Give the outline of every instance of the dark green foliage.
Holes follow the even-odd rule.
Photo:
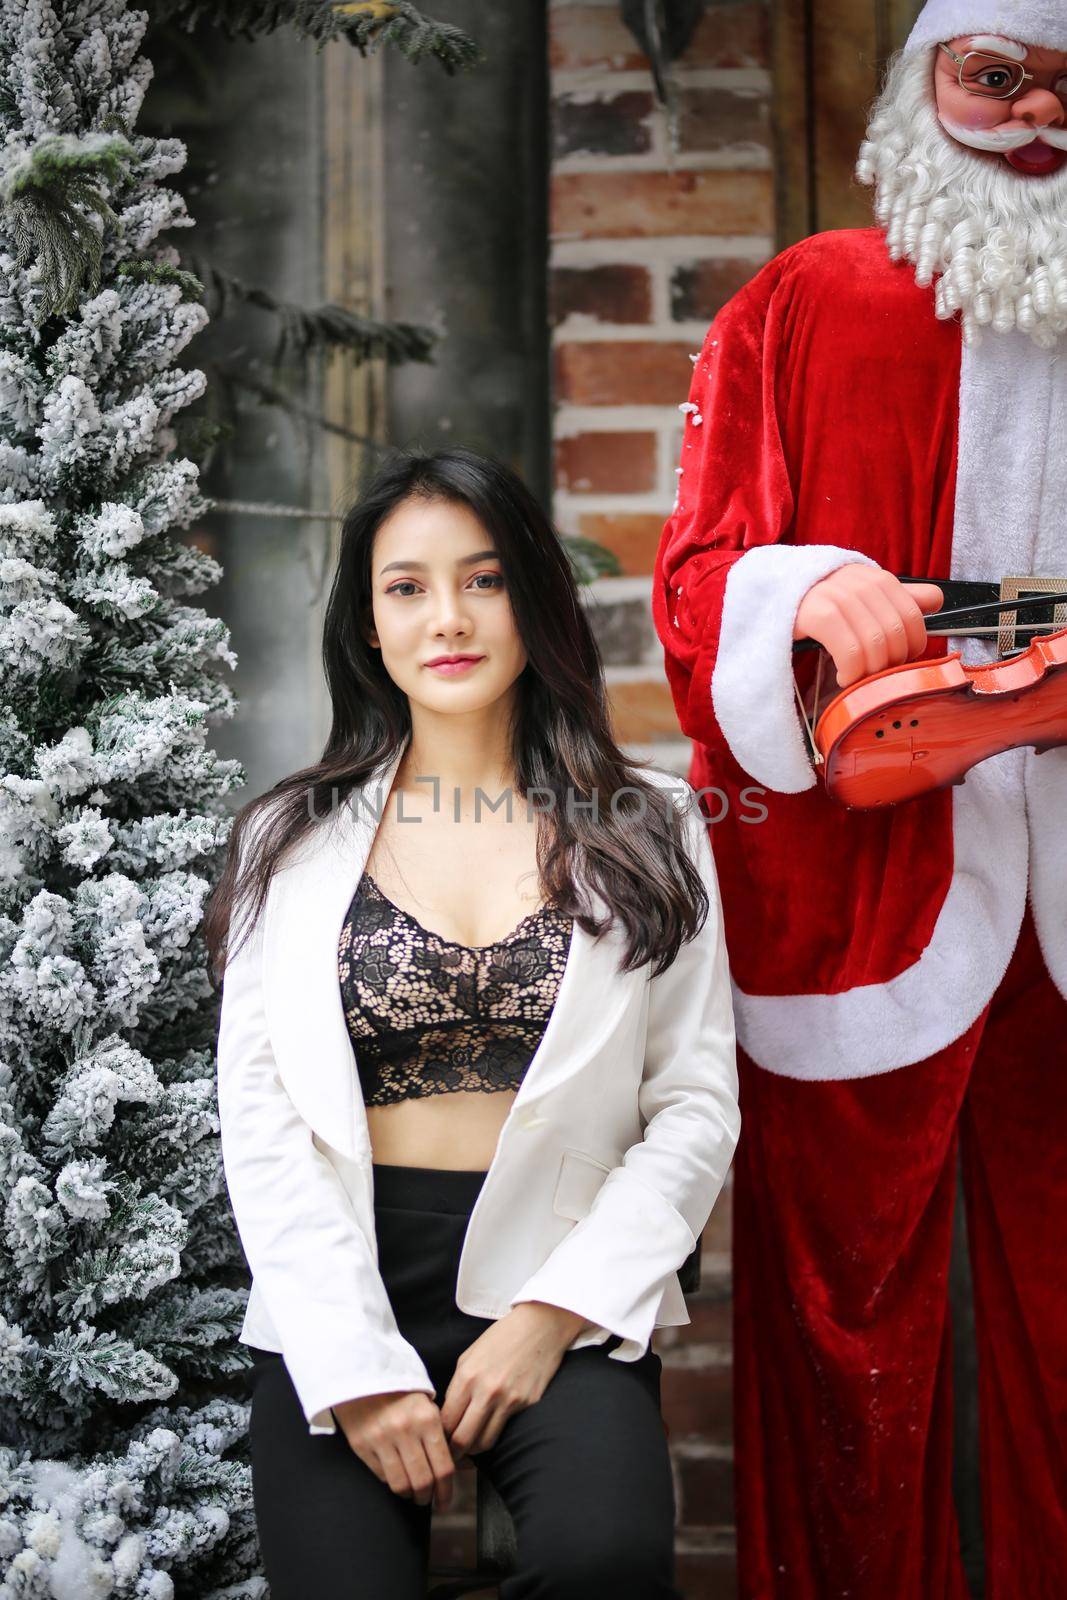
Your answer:
[[[189,266],[208,291],[207,307],[213,319],[224,318],[234,301],[253,304],[273,314],[281,324],[274,365],[280,365],[288,355],[304,356],[309,350],[323,348],[330,354],[340,347],[353,353],[357,364],[381,356],[392,366],[410,361],[429,362],[436,336],[428,327],[402,322],[388,323],[369,318],[333,302],[312,309],[284,301],[261,287],[247,284],[201,257],[186,255]]]
[[[101,184],[114,185],[136,153],[128,140],[118,134],[97,133],[84,136],[59,135],[43,138],[7,170],[0,195],[5,207],[4,220],[16,244],[16,266],[23,267],[35,259],[41,270],[44,289],[35,319],[38,326],[50,315],[63,315],[73,310],[82,293],[95,294],[100,285],[104,227],[117,221],[101,190]],[[92,213],[100,218],[100,226],[95,225]]]
[[[475,65],[482,57],[477,45],[459,29],[426,16],[406,0],[354,0],[333,4],[315,0],[232,0],[226,5],[213,0],[156,0],[149,10],[154,22],[174,22],[191,31],[203,18],[230,37],[243,37],[251,40],[288,25],[320,46],[341,36],[365,55],[384,45],[392,46],[415,63],[432,55],[448,73]]]

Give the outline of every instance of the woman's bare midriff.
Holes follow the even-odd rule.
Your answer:
[[[516,1095],[514,1091],[460,1092],[437,1094],[387,1105],[366,1108],[374,1163],[388,1165],[474,1171],[486,1171],[492,1160],[503,1124]]]

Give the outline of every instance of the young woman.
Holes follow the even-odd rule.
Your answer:
[[[250,1442],[255,1510],[272,1600],[407,1600],[424,1593],[430,1509],[450,1504],[456,1462],[476,1457],[513,1512],[520,1557],[500,1596],[673,1597],[673,1493],[652,1329],[688,1320],[676,1272],[693,1250],[723,1182],[739,1132],[732,1009],[713,858],[695,795],[667,773],[627,761],[611,736],[601,661],[563,545],[523,483],[505,466],[459,449],[394,458],[347,516],[323,637],[334,724],[321,760],[241,809],[206,926],[216,972],[224,972],[217,1069],[223,1155],[231,1202],[254,1281],[240,1338],[254,1348]]]

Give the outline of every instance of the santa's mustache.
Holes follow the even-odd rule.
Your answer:
[[[1035,127],[1016,123],[988,129],[975,129],[959,123],[944,115],[939,115],[939,120],[946,131],[959,142],[979,150],[1000,153],[1021,148],[1038,140],[1060,150],[1067,150],[1067,128],[1050,126]]]

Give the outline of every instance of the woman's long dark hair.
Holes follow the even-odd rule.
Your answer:
[[[601,656],[581,601],[565,547],[535,498],[511,468],[462,447],[431,452],[405,451],[391,456],[344,518],[339,559],[326,610],[322,650],[333,715],[330,735],[319,762],[286,778],[236,812],[221,876],[206,906],[203,928],[214,975],[221,978],[228,957],[231,914],[238,898],[248,912],[246,932],[255,924],[279,861],[405,743],[411,732],[410,705],[365,637],[372,624],[372,552],[377,529],[403,502],[419,498],[465,505],[479,518],[495,544],[517,629],[528,657],[518,681],[511,747],[516,788],[523,799],[534,789],[549,826],[538,825],[538,865],[542,895],[596,938],[619,918],[628,935],[623,971],[653,960],[656,973],[671,965],[681,944],[697,932],[709,910],[707,893],[681,838],[677,811],[664,790],[627,759],[612,737]],[[571,869],[581,855],[584,871],[611,908],[611,917],[597,921],[573,881]],[[597,795],[596,811],[580,804]],[[269,807],[270,820],[256,820]]]

